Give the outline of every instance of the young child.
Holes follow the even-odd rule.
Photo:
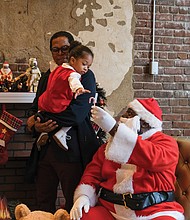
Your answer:
[[[80,81],[81,76],[87,72],[93,61],[94,56],[92,51],[87,47],[83,45],[77,41],[73,41],[70,46],[69,56],[68,63],[64,63],[56,68],[50,75],[48,82],[46,91],[40,96],[38,101],[39,111],[36,115],[36,119],[38,117],[42,120],[40,121],[45,121],[50,119],[46,117],[46,112],[59,113],[65,110],[70,103],[73,98],[77,98],[78,95],[85,93],[90,93],[90,91],[85,89],[84,88]],[[68,147],[66,142],[67,132],[71,127],[63,127],[53,135],[54,139],[61,148],[68,150]],[[45,144],[48,138],[48,134],[42,132],[37,141],[37,145],[41,146]]]

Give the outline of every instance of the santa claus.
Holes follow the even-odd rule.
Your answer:
[[[11,81],[12,81],[13,77],[13,75],[11,69],[9,67],[9,63],[8,62],[4,62],[3,65],[3,66],[0,71],[0,82],[4,82],[4,80]]]
[[[129,103],[126,113],[121,118],[119,123],[114,118],[102,109],[95,106],[92,107],[92,116],[94,120],[102,129],[111,134],[109,142],[101,146],[87,167],[75,192],[74,199],[74,204],[70,214],[72,220],[92,220],[96,219],[101,220],[136,220],[134,219],[142,220],[159,219],[168,220],[172,219],[183,220],[184,218],[182,206],[175,201],[174,193],[175,171],[178,160],[178,147],[176,141],[172,137],[167,135],[162,132],[162,112],[156,100],[152,98],[147,99],[136,99]]]

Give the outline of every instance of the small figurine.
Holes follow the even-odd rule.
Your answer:
[[[13,77],[12,71],[11,70],[9,66],[9,63],[8,62],[4,62],[3,65],[3,66],[0,71],[0,82],[4,82],[4,80],[11,81],[12,81]]]
[[[28,76],[27,85],[28,83],[29,92],[36,92],[37,90],[38,84],[41,76],[41,72],[38,67],[37,63],[37,59],[35,58],[30,58],[29,61],[29,67],[26,71],[26,75]]]

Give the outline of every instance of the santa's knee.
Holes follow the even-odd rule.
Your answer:
[[[81,220],[92,220],[96,219],[101,220],[114,220],[114,218],[111,214],[105,207],[101,206],[94,206],[96,207],[91,207],[88,213],[83,212],[83,218],[82,216]]]

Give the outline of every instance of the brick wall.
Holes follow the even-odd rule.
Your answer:
[[[135,51],[134,56],[134,68],[133,85],[135,97],[141,98],[146,97],[154,97],[157,99],[163,110],[164,132],[170,135],[179,136],[183,136],[190,137],[190,56],[190,1],[178,0],[156,0],[155,48],[155,61],[158,61],[159,69],[158,75],[149,75],[149,66],[152,56],[152,21],[153,17],[152,13],[153,9],[153,0],[135,0],[135,6],[136,25],[134,43],[134,47]]]
[[[152,0],[135,0],[134,5],[136,20],[136,24],[134,44],[134,68],[133,85],[135,97],[154,97],[158,100],[163,110],[164,130],[167,134],[190,137],[190,64],[189,60],[190,56],[189,52],[190,50],[190,1],[176,0],[156,0],[156,17],[155,60],[159,62],[159,74],[156,76],[149,74],[149,65],[152,56],[151,52],[152,46]],[[27,184],[23,183],[24,178],[25,164],[31,148],[33,140],[26,128],[26,112],[31,104],[7,104],[7,110],[24,121],[22,126],[8,145],[9,151],[9,162],[4,166],[0,166],[0,194],[3,193],[7,196],[8,200],[18,200],[27,204],[31,209],[35,209],[36,205],[35,194],[35,186],[32,184]],[[22,60],[18,60],[10,66],[16,76],[26,70],[27,62]],[[56,203],[58,207],[63,205],[64,200],[61,192],[59,188],[58,193],[59,198]]]

